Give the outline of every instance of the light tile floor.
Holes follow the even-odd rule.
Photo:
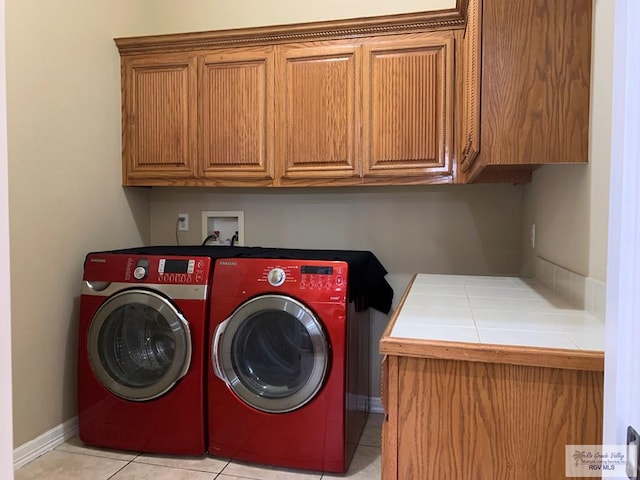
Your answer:
[[[347,474],[339,474],[286,469],[244,463],[207,456],[197,457],[172,456],[143,454],[109,450],[86,446],[76,437],[27,464],[15,472],[15,480],[271,480],[323,480],[335,478],[346,478],[354,480],[376,480],[381,478],[380,468],[382,414],[371,414]]]

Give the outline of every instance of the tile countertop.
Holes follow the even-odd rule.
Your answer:
[[[452,356],[469,357],[471,349],[480,353],[483,360],[501,358],[520,358],[522,354],[536,354],[554,358],[530,363],[542,366],[552,365],[572,367],[569,357],[578,356],[588,359],[591,366],[603,364],[604,336],[604,323],[586,311],[578,309],[534,280],[512,277],[417,274],[409,287],[381,340],[381,353],[397,353],[403,351],[421,352],[420,356],[443,357],[456,351]],[[405,348],[387,348],[394,343]],[[504,362],[530,364],[522,360]]]

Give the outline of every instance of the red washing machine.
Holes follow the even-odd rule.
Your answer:
[[[206,327],[211,276],[211,258],[203,257],[92,253],[86,257],[81,296],[78,355],[78,418],[80,439],[88,444],[109,448],[171,454],[202,454],[206,452],[205,433],[205,409]]]
[[[209,454],[263,464],[323,471],[346,472],[369,412],[369,358],[370,326],[367,310],[358,312],[353,303],[348,301],[348,263],[339,261],[264,259],[258,258],[217,259],[213,277],[210,318],[211,366],[208,375],[208,416]]]

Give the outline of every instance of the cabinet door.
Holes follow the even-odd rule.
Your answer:
[[[224,49],[209,52],[201,57],[200,76],[200,120],[199,127],[201,176],[207,180],[207,184],[232,184],[237,180],[240,184],[267,185],[273,181],[273,131],[274,127],[273,106],[273,65],[274,59],[273,46]]]
[[[482,21],[481,138],[480,153],[470,172],[470,178],[474,179],[480,172],[484,174],[509,168],[526,168],[530,170],[541,164],[566,163],[583,163],[588,161],[591,39],[592,23],[592,0],[539,0],[534,2],[527,0],[493,0],[483,2]]]
[[[307,180],[356,177],[360,174],[358,162],[359,110],[358,90],[359,75],[354,44],[350,42],[337,41],[321,43],[306,43],[282,46],[278,50],[278,68],[276,89],[278,101],[278,155],[279,175],[281,183],[303,183]]]
[[[412,177],[417,180],[429,176],[450,176],[452,171],[451,162],[453,139],[453,104],[454,40],[452,32],[443,31],[417,34],[388,39],[382,37],[368,41],[363,47],[363,163],[365,176]]]
[[[196,178],[196,129],[197,63],[194,57],[184,54],[158,54],[138,57],[123,57],[122,63],[123,87],[122,91],[123,115],[123,185],[164,185],[179,184],[184,180]]]

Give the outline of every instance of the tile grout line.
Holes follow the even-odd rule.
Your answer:
[[[473,308],[472,307],[470,298],[467,290],[467,286],[465,284],[464,286],[465,292],[467,299],[468,306],[471,316],[475,328],[475,332],[479,343],[482,343],[482,339],[481,339],[478,325],[475,317]]]
[[[108,479],[105,480],[110,480],[114,478],[115,476],[132,463],[135,458],[134,456],[134,459],[129,460],[128,462],[115,472],[114,473],[114,474],[106,478]]]

